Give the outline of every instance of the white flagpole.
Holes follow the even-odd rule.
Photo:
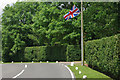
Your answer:
[[[83,6],[82,8],[83,3],[82,0],[81,1],[81,58],[82,62],[81,65],[84,66],[84,54],[83,41]]]

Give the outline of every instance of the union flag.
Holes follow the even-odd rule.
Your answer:
[[[67,20],[72,18],[80,14],[80,12],[78,8],[74,5],[70,11],[65,15],[63,17]]]

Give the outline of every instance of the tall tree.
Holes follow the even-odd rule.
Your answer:
[[[118,19],[118,5],[117,1],[116,3],[105,3],[101,2],[99,3],[91,3],[87,4],[89,5],[84,12],[84,20],[85,40],[89,40],[103,38],[101,37],[111,36],[116,34],[119,33],[120,29]]]
[[[2,35],[3,49],[3,53],[4,57],[8,59],[8,61],[12,59],[13,56],[11,55],[16,54],[18,55],[18,53],[22,55],[20,52],[24,51],[24,47],[29,46],[37,46],[50,45],[61,44],[68,45],[73,45],[80,44],[80,33],[81,19],[79,14],[77,17],[76,17],[66,21],[63,17],[66,13],[68,13],[74,4],[80,9],[80,3],[74,2],[69,3],[67,2],[53,2],[55,3],[49,2],[17,2],[11,6],[7,5],[4,10],[4,12],[2,15]],[[89,40],[98,39],[100,38],[109,36],[114,35],[120,32],[120,29],[118,21],[118,11],[119,13],[118,7],[118,3],[89,3],[87,2],[83,4],[84,12],[83,10],[84,30],[84,39],[85,41]]]

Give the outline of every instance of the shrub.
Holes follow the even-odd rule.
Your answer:
[[[57,45],[53,46],[48,46],[47,49],[47,60],[52,61],[66,61],[66,46],[64,45]]]
[[[33,55],[32,56],[33,52],[33,47],[27,47],[26,46],[25,50],[24,54],[25,52],[24,56],[25,60],[23,61],[29,61],[27,62],[32,61]]]
[[[52,62],[57,61],[76,61],[81,59],[81,55],[80,52],[81,54],[80,50],[80,46],[78,45],[67,45],[69,46],[61,45],[56,45],[54,46],[46,46],[32,47],[26,47],[25,50],[25,61],[48,61],[46,60],[50,61],[54,61]]]
[[[78,61],[79,60],[80,62],[81,58],[81,50],[79,45],[68,45],[67,48],[67,53],[66,51],[67,57],[67,61]]]
[[[24,55],[25,59],[24,57],[25,61],[29,61],[27,62],[32,61],[36,61],[36,62],[41,60],[44,61],[46,60],[46,51],[47,47],[45,46],[41,46],[37,47],[26,47],[25,50],[25,57]]]
[[[56,45],[58,46],[46,46],[32,47],[26,47],[25,50],[25,61],[48,61],[46,60],[51,61],[58,61],[56,60],[61,61],[66,61],[66,46]]]
[[[99,39],[100,40],[87,41],[85,44],[85,57],[86,61],[91,67],[100,71],[101,72],[103,72],[108,75],[115,79],[116,79],[120,78],[119,75],[119,69],[120,71],[119,65],[120,67],[119,63],[120,64],[119,60],[120,54],[120,34],[117,35],[105,38]]]

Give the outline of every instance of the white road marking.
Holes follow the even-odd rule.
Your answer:
[[[14,78],[16,78],[21,75],[24,71],[23,69],[20,73],[13,77]]]
[[[22,74],[25,70],[22,70],[20,73],[13,77],[14,78],[16,78]],[[27,68],[27,65],[25,65],[25,68]]]
[[[68,66],[64,65],[69,71],[72,77],[72,80],[76,79],[75,78],[73,74],[73,73]]]

